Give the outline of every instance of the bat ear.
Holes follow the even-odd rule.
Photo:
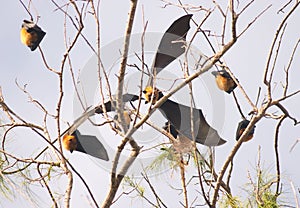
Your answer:
[[[71,148],[70,152],[72,153],[73,151]]]

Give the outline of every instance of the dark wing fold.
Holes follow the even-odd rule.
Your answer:
[[[94,157],[98,158],[102,160],[108,161],[109,159],[107,152],[105,148],[102,143],[98,140],[96,136],[86,135],[82,135],[77,129],[74,133],[76,136],[77,142],[77,146],[76,150]]]
[[[236,133],[236,140],[238,141],[243,132],[247,127],[249,125],[250,121],[246,119],[245,119],[241,121],[240,121],[237,128]],[[246,139],[244,140],[246,141],[250,140],[253,137],[255,129],[255,124],[250,130],[248,135]]]
[[[155,56],[154,61],[152,68],[152,76],[151,74],[148,82],[148,86],[152,86],[153,82],[153,76],[157,74],[164,68],[181,55],[185,52],[184,43],[186,41],[186,37],[187,33],[190,28],[190,27],[189,23],[192,16],[192,14],[188,14],[188,15],[183,16],[178,19],[172,23],[172,24],[167,30],[164,34],[160,42],[157,52]]]
[[[138,100],[139,98],[139,96],[132,94],[127,93],[122,96],[122,99],[124,103],[128,102],[132,102]],[[104,103],[106,111],[108,112],[116,110],[115,109],[116,103],[114,100],[113,102],[109,101],[105,103]],[[96,107],[95,113],[99,114],[104,112],[102,106],[103,105],[100,105]]]
[[[46,34],[39,26],[35,25],[31,30],[33,31],[29,32],[34,36],[36,36],[35,40],[33,42],[32,40],[32,44],[28,47],[30,47],[31,51],[34,51],[39,45],[42,40]]]
[[[103,113],[102,105],[98,105],[100,106],[97,106],[92,109],[87,109],[87,111],[83,113],[80,117],[76,119],[66,132],[68,132],[68,134],[72,134],[78,127],[90,117],[94,115],[96,113],[98,114]],[[122,98],[124,103],[125,102],[134,101],[139,99],[139,96],[135,96],[137,95],[126,93],[128,94],[124,94]],[[113,100],[113,106],[111,101],[107,101],[109,102],[104,103],[107,112],[113,111],[115,110],[114,105],[115,107],[115,103]]]
[[[171,127],[174,126],[180,136],[180,134],[192,140],[193,140],[191,124],[191,108],[187,106],[182,105],[170,100],[168,100],[160,106],[159,109],[167,120],[170,122]],[[204,145],[209,146],[216,146],[224,144],[226,141],[219,136],[218,132],[207,123],[205,117],[204,117],[201,109],[197,109],[193,108],[193,133],[195,137],[195,141]],[[177,136],[177,134],[172,133]]]

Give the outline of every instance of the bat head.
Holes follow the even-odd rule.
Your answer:
[[[76,151],[77,145],[77,141],[76,136],[72,134],[73,135],[66,134],[63,136],[63,140],[62,143],[64,148],[72,153],[75,149]]]
[[[143,92],[145,97],[145,104],[146,104],[152,101],[152,103],[150,104],[154,105],[162,96],[162,95],[161,91],[156,88],[150,87],[152,86],[147,86]]]
[[[222,76],[222,77],[231,79],[231,77],[229,73],[225,70],[224,69],[219,71],[214,71],[210,73],[213,74],[216,78],[218,76]]]
[[[35,25],[35,23],[29,20],[23,20],[22,28],[25,28],[27,30],[34,27]]]

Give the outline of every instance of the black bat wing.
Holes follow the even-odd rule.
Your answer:
[[[237,141],[240,137],[242,133],[241,129],[242,130],[245,130],[249,124],[250,122],[249,120],[245,119],[243,120],[240,122],[239,122],[236,132],[236,139]],[[249,134],[252,135],[253,135],[255,130],[255,125],[250,129]]]
[[[184,43],[186,41],[186,37],[187,33],[190,28],[190,27],[189,23],[192,16],[192,14],[188,14],[188,15],[183,16],[178,19],[172,23],[172,24],[167,30],[164,34],[161,40],[156,54],[154,60],[153,67],[152,65],[153,70],[149,80],[148,85],[152,85],[153,76],[158,73],[164,68],[181,55],[185,52]]]
[[[193,140],[191,128],[191,108],[188,106],[182,105],[170,100],[168,100],[158,108],[163,114],[166,119],[171,123],[178,132],[178,133],[183,135],[187,137],[192,140]],[[220,137],[217,131],[208,124],[203,114],[201,109],[193,108],[193,133],[195,137],[195,141],[204,145],[209,146],[216,146],[224,144],[226,141]]]
[[[76,134],[77,142],[77,146],[76,151],[78,151],[92,156],[98,158],[102,160],[108,161],[109,159],[107,152],[105,148],[102,143],[98,140],[96,136],[86,135],[82,135],[77,129],[74,133]]]
[[[138,100],[139,98],[139,96],[133,94],[127,93],[125,94],[123,94],[122,98],[124,103]],[[107,112],[114,111],[115,109],[116,102],[114,100],[113,102],[109,101],[105,103],[104,104]],[[96,109],[95,113],[99,114],[104,112],[102,108],[102,105],[100,105],[96,107]]]
[[[43,31],[38,25],[34,24],[34,26],[28,28],[27,31],[28,32],[31,34],[33,40],[32,40],[30,45],[29,46],[32,52],[33,51],[38,47],[38,46],[46,34],[47,33]]]

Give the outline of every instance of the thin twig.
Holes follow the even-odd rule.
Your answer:
[[[183,190],[184,200],[184,207],[187,208],[188,208],[188,200],[187,189],[186,185],[185,172],[185,166],[183,162],[181,160],[179,163],[180,169],[181,181]]]
[[[269,81],[267,80],[267,76],[269,68],[270,63],[274,49],[277,39],[281,31],[289,17],[293,14],[297,7],[299,6],[300,2],[298,1],[288,13],[282,21],[277,30],[271,46],[269,54],[266,65],[264,75],[264,84],[268,86],[269,85]]]
[[[51,199],[53,202],[55,208],[58,208],[58,205],[55,198],[54,197],[54,196],[47,182],[43,176],[42,178],[42,174],[40,168],[40,164],[37,165],[37,170],[39,174],[41,177],[41,179],[46,187],[47,190],[49,194]]]
[[[167,208],[167,206],[165,204],[156,192],[153,186],[150,181],[150,180],[147,175],[148,174],[141,173],[141,174],[143,177],[145,181],[146,181],[155,197],[157,201],[158,205],[161,204],[162,204],[163,207]]]
[[[296,204],[296,208],[299,208],[300,207],[297,195],[297,193],[293,184],[291,180],[290,183],[293,193]]]
[[[296,51],[298,48],[300,41],[300,39],[298,39],[297,43],[295,45],[289,60],[287,68],[285,69],[286,79],[285,83],[284,88],[283,96],[286,96],[287,94],[289,83],[289,71],[293,62],[293,61]]]
[[[281,177],[280,168],[279,153],[278,148],[279,132],[280,127],[282,123],[287,116],[285,115],[283,115],[277,124],[275,130],[274,142],[274,146],[276,162],[277,181],[276,182],[276,194],[274,195],[279,196],[280,194],[280,181]]]
[[[28,14],[29,14],[31,21],[33,21],[33,16],[32,15],[25,5],[22,0],[19,0],[19,1],[22,5]]]
[[[246,118],[242,111],[241,107],[238,102],[237,98],[234,91],[232,91],[232,94],[234,98],[236,104],[239,112],[242,118],[245,119]]]
[[[278,15],[280,12],[284,13],[283,9],[284,10],[293,0],[290,0],[290,1],[286,3],[283,7],[278,10],[277,13]]]

